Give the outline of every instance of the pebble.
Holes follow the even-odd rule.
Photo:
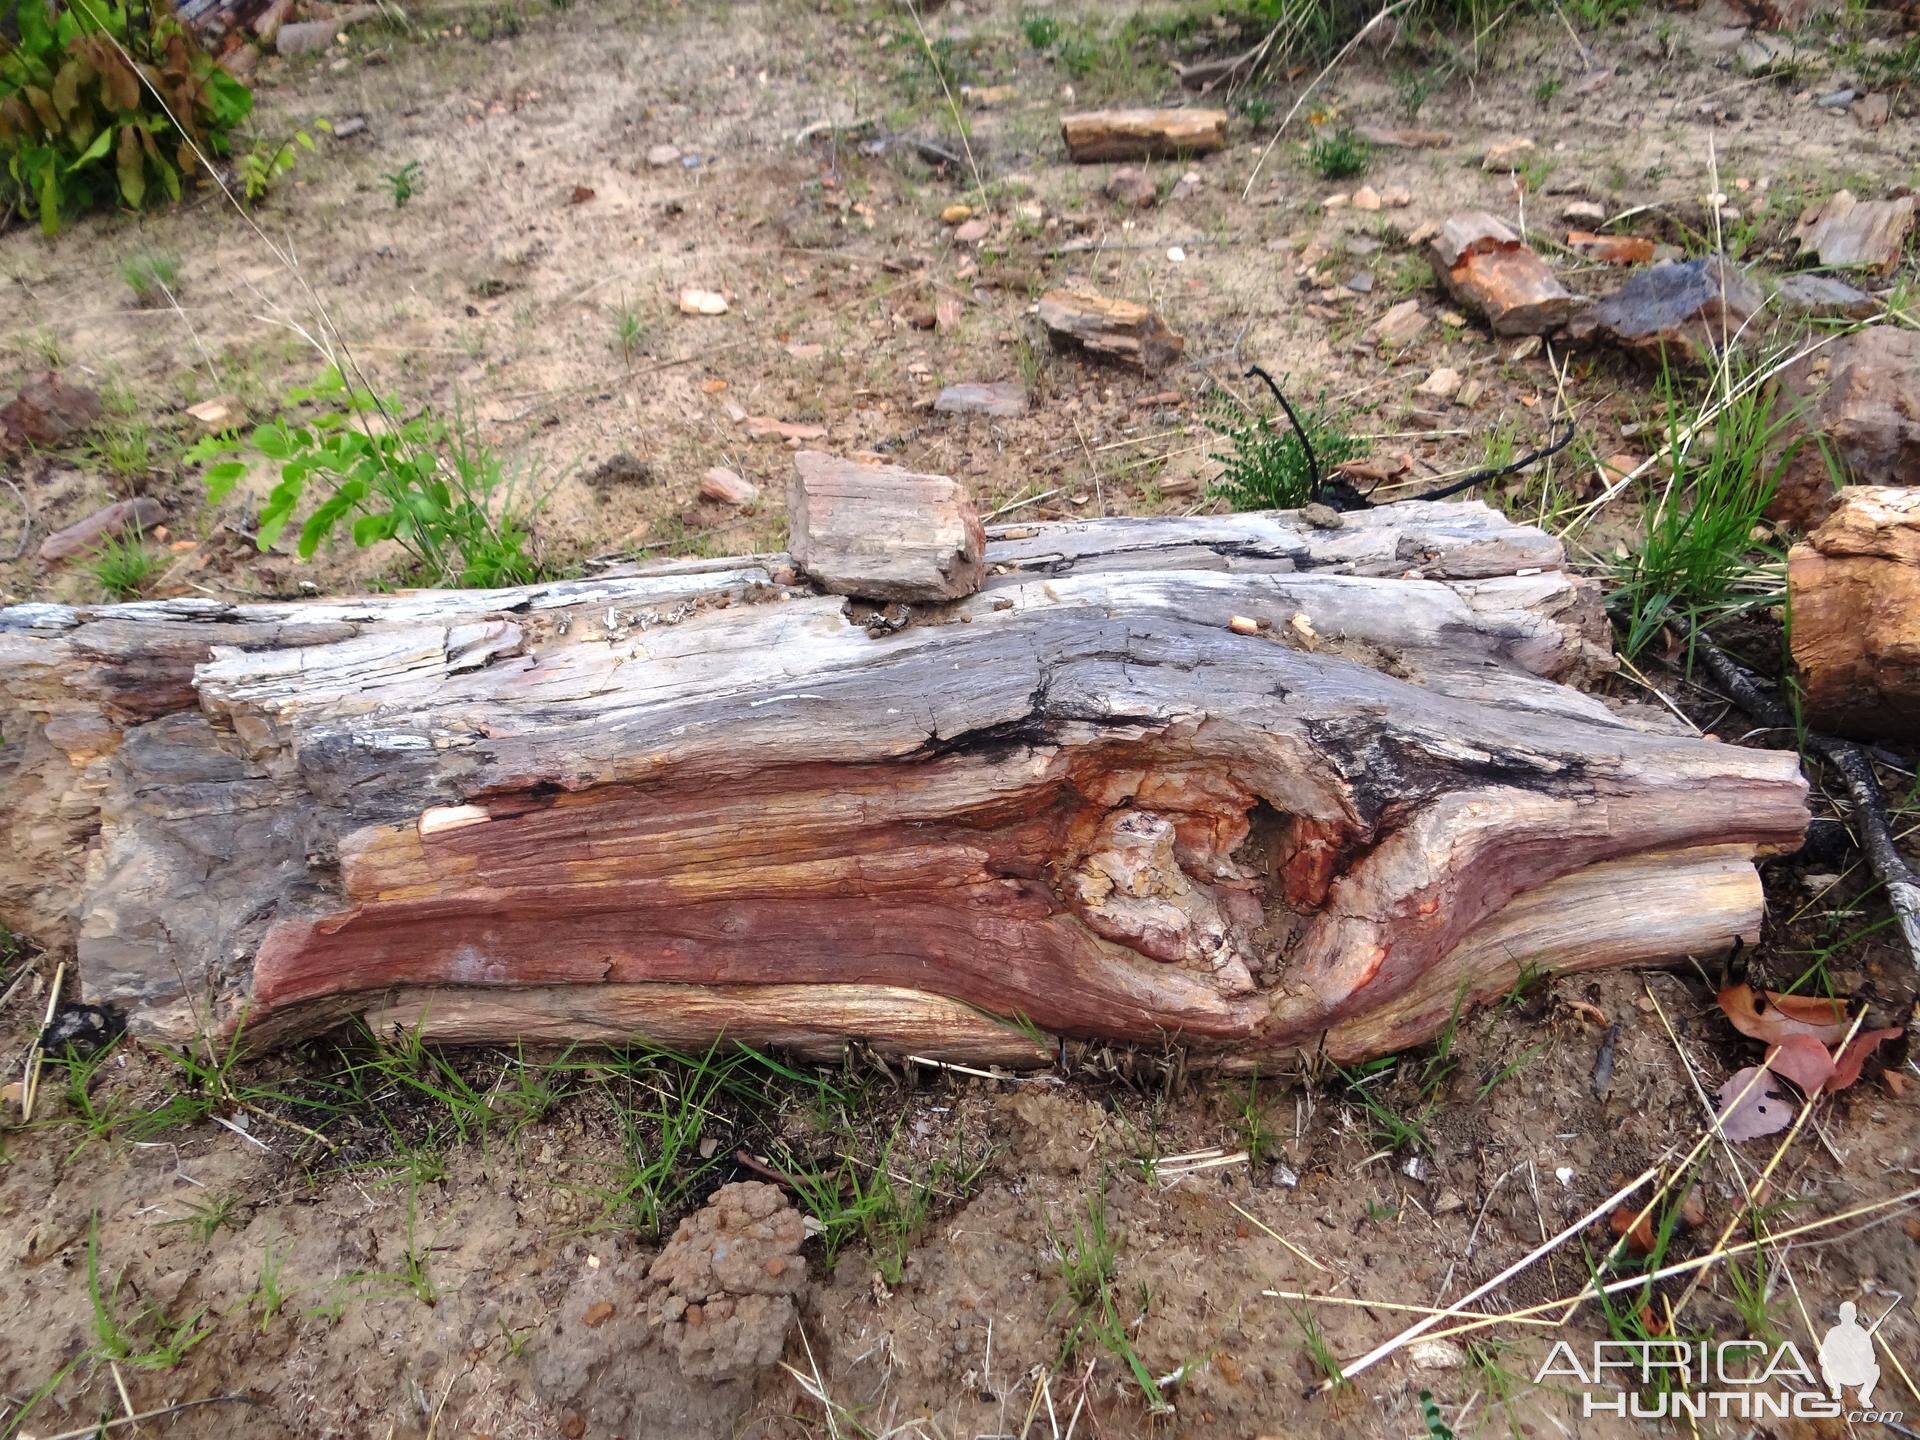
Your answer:
[[[680,162],[683,154],[676,145],[663,142],[650,147],[646,153],[646,160],[649,165],[656,168],[664,168]]]

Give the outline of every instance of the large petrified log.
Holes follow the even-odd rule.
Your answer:
[[[1262,1062],[1323,1048],[1336,1057],[1378,1053],[1433,1033],[1457,999],[1502,991],[1523,964],[1574,969],[1704,952],[1756,927],[1763,907],[1752,856],[1796,844],[1807,814],[1796,757],[1642,730],[1561,681],[1607,663],[1593,591],[1563,571],[1559,543],[1474,503],[1385,506],[1319,529],[1290,514],[1033,525],[991,531],[982,591],[891,628],[870,626],[871,608],[803,588],[784,556],[695,563],[521,589],[247,606],[188,599],[82,609],[37,604],[0,612],[1,918],[48,944],[74,946],[88,997],[126,1007],[136,1030],[175,1038],[209,1028],[273,1043],[359,1013],[449,1040],[735,1037],[821,1052],[857,1039],[891,1051],[979,1060],[1035,1058],[1022,1027]]]

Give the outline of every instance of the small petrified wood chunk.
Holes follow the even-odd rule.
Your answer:
[[[1843,490],[1832,516],[1789,554],[1789,592],[1793,618],[1790,647],[1801,676],[1805,712],[1816,727],[1852,736],[1909,739],[1920,734],[1920,487],[1862,486]]]
[[[41,561],[57,562],[94,550],[109,540],[130,533],[141,534],[162,522],[167,513],[159,500],[144,496],[115,502],[48,536],[39,547],[38,553]]]
[[[1450,216],[1432,242],[1431,253],[1437,276],[1456,298],[1485,316],[1496,335],[1543,334],[1564,324],[1581,305],[1578,298],[1566,290],[1547,263],[1498,218],[1484,212],[1464,212]]]
[[[790,552],[797,566],[827,592],[881,601],[915,603],[952,601],[975,592],[983,579],[984,532],[971,499],[958,483],[946,476],[918,474],[893,465],[859,463],[816,451],[798,451],[788,489]]]
[[[1912,228],[1918,200],[1910,195],[1884,201],[1859,201],[1849,190],[1841,189],[1821,204],[1804,211],[1792,235],[1804,253],[1814,255],[1822,266],[1842,268],[1863,268],[1878,274],[1889,274],[1897,266],[1908,231]]]
[[[1078,345],[1093,353],[1139,368],[1147,374],[1156,373],[1177,358],[1185,346],[1183,338],[1171,331],[1162,318],[1146,306],[1089,292],[1051,290],[1039,300],[1038,316],[1057,344]]]
[[[1223,109],[1155,109],[1141,108],[1082,112],[1061,117],[1062,136],[1070,159],[1076,162],[1134,160],[1213,152],[1225,147],[1228,117]]]

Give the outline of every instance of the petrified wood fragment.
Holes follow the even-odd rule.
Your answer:
[[[1431,243],[1433,267],[1444,286],[1462,303],[1484,315],[1495,333],[1503,335],[1538,334],[1553,330],[1570,318],[1581,302],[1564,287],[1547,263],[1498,218],[1484,212],[1466,212],[1448,217]]]
[[[1595,594],[1563,571],[1559,543],[1473,502],[1380,507],[1321,530],[1286,514],[1008,526],[991,534],[982,591],[875,634],[767,556],[511,590],[248,607],[191,599],[86,609],[29,605],[0,613],[0,779],[6,786],[0,917],[51,945],[74,946],[88,997],[126,1007],[137,1031],[179,1037],[210,1028],[271,1044],[358,1013],[451,1040],[727,1036],[826,1052],[857,1039],[888,1050],[978,1061],[1037,1058],[1015,1015],[1062,1036],[1186,1046],[1217,1059],[1260,1063],[1322,1047],[1344,1058],[1409,1043],[1441,1025],[1458,992],[1501,991],[1521,964],[1609,965],[1710,949],[1756,927],[1762,907],[1752,856],[1797,843],[1807,810],[1796,757],[1641,730],[1562,681],[1607,663]]]
[[[1228,116],[1223,109],[1145,109],[1087,111],[1061,117],[1062,137],[1070,159],[1079,162],[1145,159],[1217,151],[1225,146]]]
[[[1862,486],[1843,489],[1834,512],[1807,540],[1790,550],[1788,578],[1793,624],[1791,636],[1792,657],[1801,673],[1803,704],[1810,724],[1846,736],[1909,739],[1920,733],[1920,487]]]
[[[1179,356],[1184,347],[1184,339],[1172,331],[1158,314],[1144,305],[1091,293],[1061,290],[1046,293],[1038,303],[1038,316],[1056,345],[1077,345],[1095,354],[1133,366],[1154,375]]]
[[[958,599],[978,589],[983,573],[984,533],[974,505],[964,488],[946,476],[918,474],[893,465],[860,463],[816,451],[800,451],[788,486],[789,542],[794,563],[827,592],[884,601],[937,602]]]

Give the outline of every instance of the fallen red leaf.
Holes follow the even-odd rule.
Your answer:
[[[1826,1046],[1811,1035],[1798,1034],[1789,1036],[1767,1051],[1766,1065],[1774,1073],[1791,1081],[1805,1094],[1812,1094],[1828,1083],[1835,1071],[1835,1063]]]
[[[1832,1077],[1827,1081],[1827,1090],[1831,1092],[1847,1088],[1858,1080],[1864,1063],[1882,1041],[1899,1037],[1902,1032],[1898,1026],[1860,1032],[1834,1061]]]
[[[1750,1037],[1777,1045],[1791,1035],[1808,1035],[1827,1045],[1837,1044],[1849,1029],[1843,1002],[1824,998],[1755,991],[1743,981],[1719,992],[1718,1003],[1736,1029]]]

